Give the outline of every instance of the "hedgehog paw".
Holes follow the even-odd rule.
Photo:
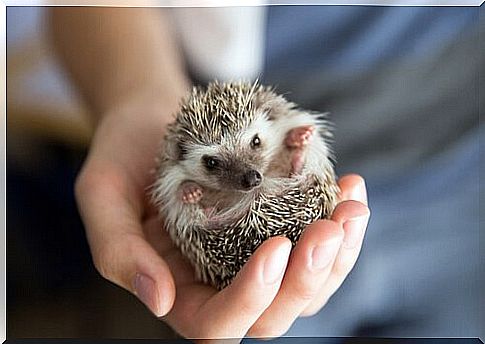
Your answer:
[[[311,125],[307,125],[305,126],[298,127],[289,131],[286,136],[285,143],[287,147],[292,148],[301,148],[307,145],[312,137],[315,130],[315,127]]]
[[[298,150],[294,152],[293,151],[291,158],[291,168],[290,177],[291,177],[297,174],[300,174],[303,168],[305,158],[305,154],[302,150]]]
[[[182,201],[187,204],[193,204],[198,203],[201,199],[203,195],[202,189],[196,184],[192,182],[188,182],[183,185],[182,190]]]

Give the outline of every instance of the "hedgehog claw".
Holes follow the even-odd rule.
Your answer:
[[[312,137],[315,130],[315,127],[311,125],[307,125],[305,126],[298,127],[289,131],[286,136],[285,141],[286,146],[290,148],[301,148],[307,145]]]

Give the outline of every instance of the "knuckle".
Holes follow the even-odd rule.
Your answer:
[[[257,314],[261,313],[272,303],[273,298],[268,296],[264,291],[261,293],[251,288],[243,289],[238,285],[232,284],[227,288],[236,288],[231,290],[231,294],[236,293],[238,294],[238,313],[241,317],[248,318],[253,318]]]
[[[349,274],[353,267],[353,263],[352,265],[351,262],[339,262],[341,263],[336,263],[333,268],[332,273],[336,276],[342,278],[344,278]]]
[[[96,269],[102,277],[112,282],[116,283],[116,279],[114,275],[112,266],[113,258],[113,253],[109,246],[104,245],[100,247],[92,250],[91,249],[92,253],[93,263]]]
[[[317,285],[315,284],[314,284],[301,282],[296,284],[292,292],[294,296],[294,298],[303,301],[310,301],[314,299],[319,289]]]
[[[126,177],[121,170],[118,170],[110,166],[102,166],[99,164],[88,162],[86,162],[76,179],[74,187],[76,198],[80,198],[87,195],[102,195],[107,192],[124,188],[126,184]]]
[[[261,302],[256,302],[253,300],[248,300],[247,302],[243,302],[241,303],[238,311],[241,315],[245,316],[250,317],[254,316],[254,314],[260,313],[262,309],[264,309],[266,305],[266,301],[264,305],[261,304]]]
[[[88,174],[84,168],[77,176],[74,184],[74,188],[76,199],[79,199],[84,194],[85,190],[89,190],[89,184],[92,183],[89,177],[89,172]]]
[[[108,176],[105,176],[89,166],[85,166],[78,175],[75,181],[74,187],[75,197],[78,202],[82,201],[86,201],[93,198],[98,197],[104,193],[105,186],[110,184],[106,183]]]

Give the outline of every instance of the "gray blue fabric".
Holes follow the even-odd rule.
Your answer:
[[[287,335],[314,336],[376,336],[399,337],[422,336],[473,337],[478,336],[483,327],[479,317],[480,303],[484,282],[480,272],[480,252],[478,186],[479,179],[477,135],[471,135],[454,146],[448,154],[438,157],[425,166],[416,169],[409,177],[391,180],[384,184],[368,183],[370,205],[372,209],[372,216],[360,258],[355,268],[342,287],[318,315],[297,321]]]
[[[459,8],[445,7],[439,8],[423,7],[345,6],[271,6],[268,12],[268,18],[266,56],[266,71],[270,74],[285,68],[285,74],[306,73],[322,66],[343,76],[367,70],[403,56],[407,58],[419,58],[432,54],[451,41],[455,40],[464,31],[477,24],[478,18],[478,8]]]
[[[485,308],[482,289],[484,285],[479,246],[479,179],[484,176],[479,169],[479,74],[484,75],[485,61],[479,45],[479,33],[485,34],[483,22],[479,22],[479,8],[439,8],[336,6],[275,6],[269,8],[264,83],[278,85],[277,89],[305,108],[331,112],[331,119],[335,124],[335,145],[339,174],[352,171],[364,175],[367,179],[372,216],[361,256],[349,279],[319,314],[311,318],[298,320],[287,335],[304,336],[342,336],[359,335],[382,336],[483,336],[485,320],[480,317],[480,307]]]

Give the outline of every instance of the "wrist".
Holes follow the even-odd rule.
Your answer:
[[[105,122],[110,118],[115,118],[112,120],[118,120],[122,118],[130,117],[131,120],[136,119],[139,123],[149,125],[159,129],[164,129],[168,123],[172,122],[175,114],[178,110],[182,99],[189,90],[188,83],[173,89],[169,92],[156,86],[146,87],[122,96],[121,95],[115,100],[106,104],[104,108],[95,114],[95,127],[97,128],[101,123]]]
[[[186,78],[178,77],[167,81],[167,78],[153,77],[154,80],[147,81],[147,80],[133,81],[124,85],[117,90],[113,91],[111,95],[105,97],[104,102],[100,103],[99,107],[100,109],[99,113],[105,113],[114,107],[117,107],[126,103],[139,103],[143,102],[149,104],[156,103],[160,103],[173,108],[178,107],[181,98],[185,96],[190,87],[190,83]]]

